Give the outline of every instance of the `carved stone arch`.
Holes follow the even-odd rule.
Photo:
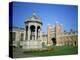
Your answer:
[[[30,26],[30,31],[33,32],[35,31],[35,26],[33,25]]]
[[[51,41],[52,39],[53,45],[56,45],[56,38],[52,38]]]
[[[34,39],[35,37],[35,33],[34,35],[35,30],[35,26],[33,25],[31,25],[30,28],[30,32],[31,32],[30,36],[30,40]]]
[[[26,27],[26,36],[25,38],[27,41],[28,37],[28,25],[26,25],[25,29]]]
[[[37,39],[38,39],[40,32],[40,26],[37,26]]]

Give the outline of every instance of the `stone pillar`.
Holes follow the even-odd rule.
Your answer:
[[[40,27],[40,40],[42,40],[42,36],[41,29]]]
[[[39,29],[37,27],[37,41],[38,39],[39,33]]]
[[[30,25],[28,25],[28,40],[30,40]]]
[[[39,40],[39,29],[37,29],[37,40]]]
[[[24,40],[26,40],[26,30],[25,28],[24,35]]]
[[[37,26],[35,26],[35,41],[37,37]]]
[[[24,39],[27,40],[28,40],[28,26],[26,24],[24,34]]]
[[[38,29],[37,34],[37,40],[39,40],[40,33],[40,29]]]

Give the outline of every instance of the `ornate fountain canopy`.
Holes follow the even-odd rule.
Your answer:
[[[34,12],[36,11],[33,11],[32,16],[28,17],[25,22],[25,23],[32,22],[36,22],[42,24],[42,22],[39,16],[36,16],[38,15]]]

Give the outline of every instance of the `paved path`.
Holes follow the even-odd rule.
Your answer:
[[[13,58],[21,58],[32,57],[37,57],[32,55],[30,54],[32,53],[27,53],[29,54],[25,53],[27,54],[23,53],[23,50],[20,48],[16,48],[14,52],[13,53]]]

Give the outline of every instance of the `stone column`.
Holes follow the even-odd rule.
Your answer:
[[[40,37],[40,27],[37,32],[37,37],[38,41],[40,39],[39,35]]]
[[[35,41],[37,37],[37,26],[35,26]]]
[[[28,40],[28,26],[26,24],[24,34],[24,40]]]
[[[37,27],[37,41],[38,39],[39,33],[39,29]]]
[[[41,29],[40,27],[40,40],[42,40],[42,36]]]
[[[40,33],[40,29],[38,29],[37,34],[37,39],[39,40]]]
[[[24,40],[26,40],[26,30],[25,28],[24,35]]]
[[[28,40],[30,40],[30,25],[28,25]]]

